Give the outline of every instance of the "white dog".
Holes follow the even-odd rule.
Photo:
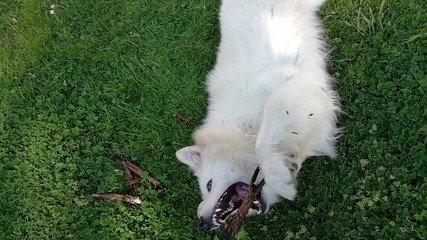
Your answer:
[[[282,197],[291,200],[296,196],[295,177],[307,157],[325,155],[333,157],[335,153],[334,145],[338,131],[336,121],[339,106],[337,94],[331,87],[331,79],[325,70],[325,53],[320,22],[315,13],[325,0],[222,0],[220,15],[221,31],[221,39],[215,67],[208,76],[207,82],[209,94],[208,114],[203,124],[194,134],[195,145],[180,149],[176,154],[178,159],[189,166],[198,178],[203,200],[198,207],[198,215],[201,227],[208,230],[216,228],[238,209],[247,193],[247,184],[257,166],[261,167],[261,178],[265,179],[266,184],[250,210],[249,215],[265,212]]]

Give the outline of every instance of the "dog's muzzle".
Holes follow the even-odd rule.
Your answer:
[[[226,191],[222,195],[219,199],[213,213],[199,218],[199,227],[204,230],[212,230],[218,227],[225,222],[227,218],[235,214],[240,206],[241,206],[248,193],[248,184],[241,182],[236,182],[228,187]],[[265,212],[267,208],[266,202],[262,199],[261,193],[259,193],[256,199],[253,203],[250,208],[255,214],[259,214]]]
[[[201,230],[206,230],[206,231],[214,229],[218,227],[220,225],[217,225],[213,224],[212,217],[204,218],[206,217],[200,217],[199,220],[199,228],[203,229]]]

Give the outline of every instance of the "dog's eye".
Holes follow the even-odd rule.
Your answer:
[[[212,183],[212,179],[209,181],[208,182],[206,186],[209,193],[211,191]]]

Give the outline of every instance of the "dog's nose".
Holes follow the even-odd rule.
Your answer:
[[[209,222],[211,221],[204,220],[203,217],[200,217],[199,220],[199,227],[202,229],[207,231],[212,229],[213,227],[212,223]]]

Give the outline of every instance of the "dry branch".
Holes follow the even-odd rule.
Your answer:
[[[258,185],[254,184],[258,176],[260,170],[258,166],[254,173],[250,182],[248,192],[246,197],[236,213],[232,218],[226,230],[227,235],[234,237],[238,232],[245,219],[248,212],[251,206],[256,199],[258,195],[265,183],[264,179],[262,179]]]
[[[181,114],[177,112],[173,115],[176,117],[186,123],[193,126],[197,125],[198,124],[194,121],[188,118],[188,117]]]
[[[132,180],[128,180],[126,184],[127,186],[132,187],[130,186],[135,186],[135,183],[136,185],[139,181],[139,179],[130,179]]]
[[[145,174],[143,170],[137,166],[131,163],[126,156],[120,156],[118,157],[122,162],[123,168],[127,179],[126,184],[132,191],[134,194],[138,191],[136,185],[140,179],[134,177],[137,175],[140,177],[144,177]],[[95,194],[91,195],[95,198],[110,200],[115,200],[119,201],[126,202],[133,205],[140,205],[142,202],[140,198],[131,195],[127,195],[111,193],[102,193],[100,194]],[[147,180],[152,184],[155,189],[159,189],[163,188],[159,181],[147,175]]]
[[[95,198],[109,200],[115,200],[119,201],[126,202],[133,205],[140,205],[142,202],[140,198],[138,197],[133,196],[129,195],[115,194],[106,193],[102,193],[100,194],[93,194],[92,196]]]
[[[126,161],[122,161],[123,167],[126,175],[127,181],[127,185],[135,195],[137,188],[135,184],[139,181],[138,179],[134,179],[132,173],[128,167],[127,166],[125,162]]]
[[[126,159],[124,161],[123,159],[123,164],[125,168],[125,169],[129,169],[132,172],[141,177],[144,177],[145,174],[143,170]],[[152,177],[147,175],[147,180],[152,184],[155,189],[162,189],[163,187],[159,181]]]

